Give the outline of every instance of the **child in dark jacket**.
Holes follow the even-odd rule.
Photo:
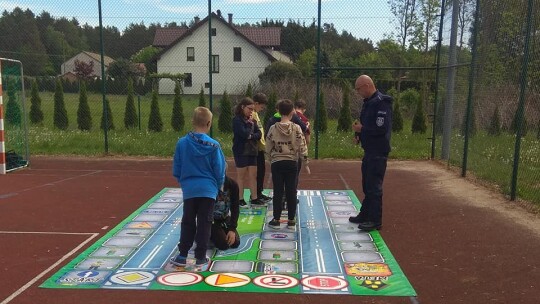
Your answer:
[[[219,190],[224,184],[226,163],[225,158],[219,143],[207,135],[212,123],[212,113],[206,107],[197,107],[194,112],[193,119],[193,130],[178,140],[173,160],[173,173],[182,188],[183,196],[183,211],[180,240],[178,245],[179,253],[171,262],[177,266],[186,266],[188,252],[194,241],[198,244],[195,250],[196,267],[203,267],[209,263],[206,253],[210,236],[214,205]]]
[[[226,176],[223,189],[219,194],[214,209],[214,221],[212,225],[210,239],[218,250],[226,250],[230,248],[237,248],[240,244],[240,238],[237,229],[237,225],[240,212],[238,190],[238,184],[230,177]]]

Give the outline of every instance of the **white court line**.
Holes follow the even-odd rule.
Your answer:
[[[52,234],[61,234],[68,235],[72,234],[83,235],[90,235],[90,237],[88,238],[48,268],[39,274],[33,279],[31,280],[12,294],[7,298],[0,303],[1,304],[6,304],[13,300],[16,297],[22,293],[49,272],[60,264],[65,260],[75,253],[89,242],[99,235],[99,233],[49,233]],[[0,231],[0,233],[22,233],[43,234],[48,234],[45,232],[12,232]]]
[[[339,174],[340,178],[344,184],[346,188],[346,190],[350,190],[351,189],[346,181],[342,175],[343,174]]]

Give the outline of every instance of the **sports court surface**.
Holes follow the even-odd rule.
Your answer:
[[[165,290],[108,288],[89,285],[85,288],[55,288],[56,280],[65,276],[69,267],[74,267],[120,233],[126,233],[124,238],[132,238],[146,232],[122,230],[166,193],[178,187],[171,175],[171,160],[103,158],[97,159],[34,157],[29,168],[0,177],[0,303],[177,303],[180,299],[184,303],[349,303],[353,302],[381,303],[537,303],[539,271],[540,234],[519,223],[518,218],[505,216],[516,212],[508,207],[495,206],[504,210],[504,214],[491,208],[476,205],[476,201],[500,201],[497,195],[485,194],[482,189],[464,182],[456,175],[430,162],[389,162],[385,186],[383,231],[369,234],[380,248],[382,258],[396,274],[402,273],[418,297],[380,293],[391,290],[394,284],[372,292],[376,295],[352,290],[328,294],[324,292],[304,293],[291,290],[305,288],[301,282],[288,292],[272,293],[267,288],[249,284],[254,289],[237,292],[211,292],[218,290],[191,291],[175,286],[162,285]],[[291,264],[278,264],[287,255],[271,246],[271,264],[260,243],[244,253],[252,256],[236,260],[250,261],[253,271],[244,274],[250,278],[271,275],[260,279],[263,285],[279,285],[283,275],[301,281],[305,274],[286,271],[312,267],[321,276],[336,266],[326,256],[325,249],[337,251],[333,256],[341,259],[337,264],[357,260],[357,255],[343,254],[347,243],[336,229],[350,229],[328,218],[325,223],[315,210],[322,207],[328,215],[347,211],[329,209],[346,205],[334,196],[349,196],[357,209],[354,193],[360,197],[360,161],[311,161],[311,175],[302,175],[300,186],[305,192],[301,197],[301,216],[311,216],[313,206],[313,228],[308,218],[300,219],[296,231],[290,232],[284,227],[277,233],[265,231],[262,218],[259,223],[268,245],[277,242],[271,238],[290,238],[299,246],[293,252],[298,258]],[[334,246],[323,245],[319,251],[301,246],[313,246],[311,241],[299,240],[304,234],[331,232]],[[115,276],[117,282],[141,282],[141,277],[125,268],[124,275]],[[306,282],[316,287],[340,285],[342,281],[317,278]],[[154,253],[138,258],[135,268],[155,263],[146,257],[162,255],[151,246]],[[161,270],[155,276],[165,282],[184,282],[186,278],[162,277],[166,270]],[[239,280],[233,276],[207,279],[214,283]],[[347,282],[357,276],[347,275],[346,267],[338,267]],[[213,261],[226,261],[234,258],[215,254]],[[99,269],[86,269],[86,277],[91,278]],[[523,213],[521,219],[538,220]],[[211,276],[211,272],[201,272],[205,279]],[[317,196],[322,204],[316,207]],[[311,229],[319,226],[331,229]],[[171,235],[174,244],[178,236]]]

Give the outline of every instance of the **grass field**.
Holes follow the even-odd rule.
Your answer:
[[[108,132],[108,152],[113,155],[172,157],[177,139],[189,131],[192,111],[198,104],[197,98],[184,98],[183,103],[186,125],[182,132],[175,132],[171,126],[172,96],[160,96],[159,102],[164,128],[163,132],[151,132],[147,130],[150,107],[150,96],[141,97],[140,105],[141,121],[140,129],[125,130],[123,119],[126,95],[107,95],[110,103],[115,129]],[[93,121],[92,131],[84,132],[77,129],[76,115],[78,106],[78,94],[65,94],[65,102],[70,126],[66,132],[53,128],[53,93],[41,93],[43,111],[45,119],[42,125],[31,125],[28,132],[30,152],[34,155],[81,155],[92,156],[103,155],[105,151],[104,134],[100,127],[102,108],[102,96],[89,93],[88,98]],[[493,137],[481,131],[470,139],[467,167],[469,172],[482,179],[497,185],[503,193],[509,194],[512,174],[515,136],[510,134]],[[528,136],[522,139],[518,181],[518,197],[540,204],[540,141],[530,131]],[[314,158],[316,142],[318,158],[359,159],[362,155],[362,150],[352,142],[352,133],[335,132],[337,121],[330,120],[327,132],[319,134],[318,142],[313,133],[309,156]],[[405,121],[404,131],[392,134],[392,151],[390,157],[394,159],[429,159],[431,152],[431,131],[425,134],[411,134],[411,121]],[[462,166],[464,138],[455,131],[451,144],[449,165]],[[221,133],[217,128],[217,115],[215,115],[212,135],[221,143],[226,156],[232,156],[232,134]],[[440,153],[441,137],[436,140],[438,157]],[[214,100],[213,108],[217,110],[219,100]],[[10,134],[18,134],[7,129],[8,143]]]

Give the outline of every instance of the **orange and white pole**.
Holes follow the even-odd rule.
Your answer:
[[[1,61],[0,63],[0,174],[6,174],[6,166],[5,147],[5,143],[4,122],[3,98],[3,97],[1,68]]]

